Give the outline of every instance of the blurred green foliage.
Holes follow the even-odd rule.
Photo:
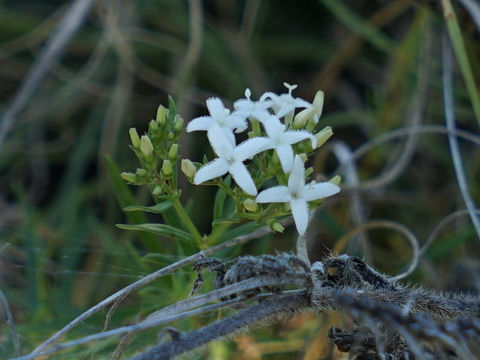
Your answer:
[[[130,126],[145,131],[159,104],[168,105],[167,95],[172,94],[185,121],[205,113],[204,100],[219,95],[227,104],[243,95],[244,88],[251,87],[254,98],[265,91],[282,91],[282,82],[297,83],[296,95],[311,101],[318,88],[327,94],[322,124],[332,126],[335,141],[344,141],[352,150],[400,127],[411,126],[416,110],[421,113],[417,125],[444,125],[440,55],[441,35],[444,30],[441,8],[405,0],[347,1],[319,0],[295,1],[139,1],[120,0],[95,2],[85,21],[18,117],[0,149],[0,284],[14,316],[24,355],[83,311],[120,288],[153,271],[197,251],[195,246],[176,243],[167,237],[121,230],[113,225],[161,222],[160,215],[121,211],[128,205],[155,205],[146,188],[126,186],[119,173],[139,166],[128,148]],[[381,181],[360,192],[363,219],[391,219],[413,230],[423,244],[436,225],[451,212],[465,207],[459,193],[445,135],[426,131],[415,133],[414,149],[403,159],[407,135],[374,145],[356,164],[361,184],[375,178]],[[61,1],[0,1],[0,115],[8,108],[20,84],[69,6]],[[303,316],[286,324],[288,332],[275,325],[235,340],[216,343],[196,353],[195,358],[303,359],[331,358],[325,338],[326,317]],[[433,244],[411,279],[439,289],[478,291],[479,259],[478,240],[467,216],[451,222]],[[479,134],[474,111],[478,106],[480,44],[477,30],[464,9],[453,3],[460,26],[449,29],[462,65],[456,69],[455,96],[458,127]],[[151,284],[121,302],[108,327],[113,328],[134,322],[163,306],[188,297],[195,276],[188,267]],[[312,260],[318,259],[336,246],[340,238],[358,225],[349,189],[325,205],[312,221],[309,242]],[[381,270],[393,275],[405,268],[412,255],[408,244],[400,235],[383,229],[368,232],[368,259]],[[191,186],[181,178],[182,201],[204,233],[210,229],[215,194],[208,188]],[[222,257],[293,250],[294,232],[287,230],[284,235],[267,236],[218,255]],[[119,343],[117,337],[58,353],[55,359],[109,359]],[[461,149],[471,194],[480,204],[480,147],[463,140]],[[181,157],[200,162],[207,146],[204,136],[184,135]],[[313,163],[317,172],[328,176],[341,172],[329,146],[324,146]],[[68,335],[72,339],[102,330],[106,313],[98,313]],[[11,329],[3,320],[0,333],[0,358],[9,358],[15,354]],[[132,338],[123,355],[132,354],[157,340],[157,331],[148,331]],[[220,316],[216,314],[181,321],[174,326],[186,332]],[[358,237],[353,237],[342,251],[363,256]],[[403,161],[403,166],[394,178],[383,182],[381,177]]]

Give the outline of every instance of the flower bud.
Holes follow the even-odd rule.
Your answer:
[[[322,129],[322,130],[315,134],[315,136],[317,140],[317,148],[318,148],[324,144],[333,134],[332,128],[329,125]]]
[[[158,129],[158,125],[156,121],[155,120],[151,120],[149,124],[149,128],[153,131],[154,131]]]
[[[257,202],[253,199],[245,199],[243,203],[245,209],[250,212],[254,212],[256,211],[258,207]]]
[[[157,186],[153,189],[152,194],[155,196],[161,195],[163,192],[163,188],[161,186]]]
[[[134,173],[128,172],[122,172],[120,175],[123,179],[130,183],[135,183],[137,179],[136,175]]]
[[[129,131],[129,133],[132,145],[134,146],[132,147],[138,148],[140,145],[140,139],[138,134],[136,128],[130,128]]]
[[[184,121],[182,117],[181,116],[177,114],[174,119],[173,124],[173,129],[177,134],[182,132],[183,128]]]
[[[156,116],[156,121],[160,126],[161,127],[165,126],[166,122],[166,117],[168,113],[168,109],[166,109],[163,105],[159,105]]]
[[[176,136],[175,133],[170,131],[171,132],[168,132],[167,136],[168,140],[174,140]]]
[[[174,145],[173,143],[168,152],[168,158],[173,161],[176,160],[176,159],[178,155],[178,144],[175,143]]]
[[[304,153],[300,153],[302,154],[298,154],[298,155],[304,163],[305,162],[308,160],[308,156]]]
[[[333,184],[339,186],[341,182],[341,176],[337,175],[335,176],[331,179],[328,182]]]
[[[315,113],[315,108],[311,107],[313,108],[308,108],[304,109],[301,111],[294,117],[293,126],[294,129],[301,129],[305,127],[308,121]]]
[[[181,168],[182,172],[186,175],[187,178],[193,178],[196,172],[196,168],[192,161],[191,161],[188,159],[182,159],[181,164]]]
[[[316,94],[313,101],[313,105],[315,109],[315,113],[313,117],[315,123],[318,123],[318,121],[321,115],[322,115],[324,102],[324,95],[323,91],[319,90]]]
[[[136,176],[139,177],[143,177],[148,175],[148,174],[147,170],[142,168],[138,168],[136,171]]]
[[[285,228],[278,222],[275,221],[271,223],[270,226],[271,229],[276,232],[283,233],[283,232]]]
[[[151,157],[153,153],[153,147],[152,143],[150,139],[147,135],[143,135],[140,140],[140,149],[143,154],[147,157]]]
[[[162,166],[161,171],[164,176],[167,177],[171,176],[173,174],[173,170],[172,165],[170,161],[171,160],[164,160],[162,164]]]

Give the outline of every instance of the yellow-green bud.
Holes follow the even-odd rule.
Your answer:
[[[167,136],[169,140],[174,140],[175,138],[175,133],[171,132],[169,132]]]
[[[123,172],[120,174],[122,178],[130,183],[135,183],[137,179],[136,175],[134,173],[128,172]]]
[[[173,128],[175,132],[180,133],[183,129],[184,120],[183,119],[180,115],[176,114],[173,123]]]
[[[334,176],[331,180],[330,178],[329,182],[335,185],[339,186],[341,182],[341,176],[338,175]]]
[[[304,153],[300,153],[302,154],[299,154],[299,157],[303,160],[301,161],[306,162],[308,160],[308,156]]]
[[[153,147],[152,143],[150,139],[147,135],[143,135],[140,140],[140,149],[143,154],[147,157],[151,157],[153,153]]]
[[[161,127],[165,126],[166,122],[166,117],[168,113],[168,109],[166,109],[163,105],[159,105],[156,116],[156,121]]]
[[[147,175],[148,174],[147,170],[142,168],[138,168],[136,171],[136,176],[139,177],[143,177]]]
[[[178,153],[178,144],[175,143],[174,145],[173,143],[168,152],[168,158],[173,161],[174,160],[176,160]]]
[[[258,207],[257,202],[253,199],[245,199],[243,203],[245,209],[250,212],[254,212],[256,211]]]
[[[323,91],[319,90],[316,94],[313,101],[313,106],[315,110],[314,120],[317,123],[321,115],[322,115],[324,102],[324,95]]]
[[[315,134],[315,136],[317,140],[317,148],[318,148],[324,144],[333,134],[332,128],[329,125],[322,129],[322,130]]]
[[[158,129],[158,125],[156,121],[155,120],[151,120],[149,124],[149,128],[154,131]]]
[[[140,139],[138,134],[136,128],[130,128],[129,131],[129,133],[132,145],[134,146],[132,147],[138,148],[140,145]]]
[[[305,176],[308,178],[313,172],[314,171],[313,167],[308,167],[305,171]]]
[[[161,195],[163,192],[163,188],[161,186],[157,186],[153,189],[152,194],[155,196]]]
[[[285,228],[278,222],[275,221],[270,224],[271,229],[276,232],[283,233],[283,232]]]
[[[170,161],[171,160],[164,160],[162,164],[162,166],[161,171],[163,175],[167,177],[172,175],[173,174],[173,170],[172,165]]]
[[[313,108],[307,108],[299,112],[295,117],[293,123],[293,128],[296,129],[300,129],[305,127],[307,123],[307,122],[315,113],[315,108],[311,107]]]
[[[182,159],[181,164],[181,169],[183,173],[188,177],[186,178],[193,178],[196,172],[196,168],[192,161],[191,161],[188,159]]]

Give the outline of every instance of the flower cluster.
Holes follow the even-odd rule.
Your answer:
[[[314,201],[336,194],[340,189],[336,184],[329,182],[315,182],[305,183],[305,168],[303,159],[312,151],[323,144],[332,134],[331,127],[326,127],[315,135],[311,132],[315,127],[321,115],[323,103],[323,92],[318,92],[312,104],[291,94],[297,86],[284,83],[289,92],[280,95],[270,92],[263,94],[258,101],[252,101],[250,89],[245,90],[245,97],[233,103],[234,111],[227,109],[219,98],[210,98],[206,102],[209,115],[196,118],[190,121],[187,126],[187,132],[206,131],[208,139],[217,157],[197,170],[192,168],[191,163],[183,162],[182,168],[186,174],[193,178],[193,183],[197,185],[222,176],[228,173],[242,190],[251,197],[256,196],[255,200],[247,198],[246,208],[255,211],[256,206],[251,203],[289,203],[299,235],[305,234],[309,219],[308,202]],[[275,154],[280,164],[281,174],[266,175],[266,169],[260,165],[254,177],[245,163],[269,151],[272,155],[263,164],[276,161]],[[258,193],[257,187],[265,184],[271,177],[275,177],[279,185],[268,188]],[[238,145],[235,134],[241,133],[250,128],[248,139]],[[296,114],[297,108],[302,110]],[[311,147],[305,144],[309,142]]]

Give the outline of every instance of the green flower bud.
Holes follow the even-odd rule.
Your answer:
[[[161,127],[165,126],[166,122],[166,118],[168,113],[168,109],[166,109],[163,105],[159,105],[156,116],[156,121]]]
[[[245,199],[243,203],[245,209],[250,212],[254,212],[256,211],[258,207],[257,202],[253,199]]]
[[[161,195],[163,192],[163,188],[161,186],[157,186],[153,189],[152,194],[155,196]]]
[[[123,179],[130,183],[135,183],[137,180],[137,178],[135,174],[130,172],[123,172],[120,174]]]
[[[323,91],[319,90],[316,94],[313,101],[313,106],[315,110],[315,114],[314,117],[315,123],[317,123],[321,115],[322,115],[324,102],[324,95]]]
[[[296,129],[301,129],[305,127],[308,121],[315,113],[315,108],[306,108],[298,113],[295,117],[293,123],[293,128]]]
[[[176,160],[176,159],[178,155],[178,144],[175,143],[174,145],[173,143],[168,152],[168,158],[173,161]]]
[[[140,139],[138,134],[136,128],[130,128],[129,131],[129,133],[132,145],[136,148],[139,148],[140,144]]]
[[[139,177],[143,177],[148,175],[148,174],[147,170],[142,168],[138,168],[136,171],[136,176]]]
[[[334,176],[331,180],[330,178],[329,182],[335,185],[339,186],[341,182],[341,176],[338,175]]]
[[[329,125],[322,129],[322,130],[315,134],[315,136],[317,140],[317,148],[318,148],[324,144],[333,134],[332,128]]]
[[[176,136],[174,132],[169,132],[167,136],[169,140],[174,140]]]
[[[270,226],[271,229],[276,232],[283,233],[283,232],[285,228],[278,222],[275,221],[271,223]]]
[[[147,135],[143,135],[140,140],[140,149],[143,154],[147,157],[151,157],[153,153],[153,147],[152,143],[150,139]]]
[[[170,161],[171,160],[164,160],[162,164],[162,166],[161,171],[164,176],[167,177],[171,176],[173,174],[173,170],[172,165]]]
[[[149,128],[153,131],[156,131],[158,129],[158,125],[156,121],[155,120],[151,120],[149,124]]]
[[[176,133],[180,133],[184,130],[183,129],[184,120],[180,115],[176,114],[173,123],[173,128]]]
[[[301,158],[303,162],[306,162],[308,160],[308,156],[304,153],[300,153],[302,154],[298,154],[300,158]]]
[[[308,167],[305,171],[305,176],[308,178],[313,172],[314,171],[313,167]]]
[[[181,168],[182,172],[186,175],[186,177],[190,179],[193,178],[196,172],[196,168],[192,161],[191,161],[188,159],[182,159],[181,164]]]

